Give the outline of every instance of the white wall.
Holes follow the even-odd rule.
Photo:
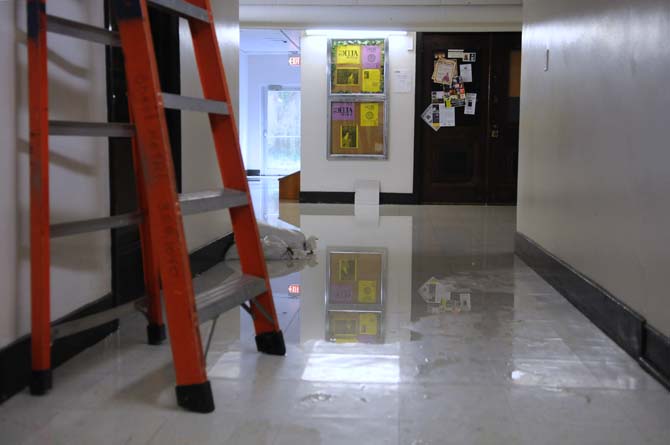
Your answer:
[[[301,191],[353,191],[355,180],[360,179],[380,180],[381,191],[385,193],[412,193],[413,189],[414,111],[414,85],[410,94],[394,92],[391,73],[396,69],[407,69],[413,78],[415,70],[415,34],[411,33],[406,36],[389,36],[389,133],[388,160],[327,160],[327,38],[323,36],[304,36],[301,40],[302,69],[301,74],[302,96],[301,145]]]
[[[247,87],[246,96],[242,97],[242,102],[246,102],[246,113],[245,144],[242,149],[246,152],[246,169],[263,169],[263,122],[262,118],[264,105],[263,89],[270,85],[293,86],[300,88],[300,68],[288,66],[288,54],[280,55],[246,55],[248,65],[247,70]]]
[[[238,126],[239,130],[240,144],[246,169],[250,169],[248,159],[247,148],[248,144],[247,140],[248,99],[248,56],[242,52],[240,52],[239,57],[239,115]]]
[[[524,11],[520,146],[518,230],[602,286],[648,319],[648,323],[670,336],[670,312],[667,278],[670,267],[670,153],[668,142],[670,91],[667,84],[670,67],[670,3],[666,0],[603,0],[587,2],[576,0],[524,0]],[[550,48],[550,70],[543,72],[546,48]]]
[[[208,118],[205,113],[182,112],[182,183],[184,192],[190,192],[221,188],[221,177]],[[225,69],[236,117],[239,116],[239,26],[238,17],[239,5],[236,1],[212,2],[214,16]],[[224,210],[185,217],[185,231],[190,250],[203,246],[232,231],[228,210]],[[190,32],[186,21],[180,20],[181,91],[183,95],[202,97],[202,90],[195,60]]]
[[[17,326],[16,311],[18,300],[16,293],[17,249],[18,243],[14,241],[18,235],[17,224],[17,196],[16,170],[17,164],[16,115],[16,100],[15,96],[16,80],[15,42],[16,34],[14,23],[15,17],[14,2],[0,2],[0,59],[6,61],[0,65],[0,143],[0,217],[3,221],[0,225],[0,292],[0,348],[17,337]]]
[[[0,348],[30,331],[30,311],[28,126],[27,58],[25,1],[2,1],[0,5],[0,96],[0,210],[2,221],[0,228]],[[56,222],[107,215],[109,211],[107,140],[100,138],[51,137],[50,143],[51,222]],[[49,35],[49,57],[50,115],[51,119],[102,121],[106,120],[106,104],[105,53],[103,47],[61,36]],[[56,319],[110,292],[111,283],[110,234],[101,232],[79,236],[57,239],[52,242],[51,275],[52,319]],[[83,2],[72,0],[49,2],[49,13],[101,26],[104,22],[102,2]]]

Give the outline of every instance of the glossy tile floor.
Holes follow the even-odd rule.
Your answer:
[[[207,363],[218,409],[208,416],[183,412],[176,407],[169,347],[144,345],[144,321],[137,315],[122,324],[120,331],[55,371],[55,387],[47,397],[34,398],[23,392],[0,406],[0,444],[21,444],[371,444],[663,444],[670,443],[670,394],[641,370],[639,366],[513,254],[515,211],[513,207],[383,206],[379,217],[373,211],[338,205],[276,205],[276,185],[253,184],[257,214],[267,221],[277,221],[279,216],[299,224],[306,234],[320,237],[315,264],[273,264],[276,305],[289,350],[285,358],[260,355],[254,349],[252,324],[244,312],[231,311],[220,318]],[[384,300],[365,336],[332,318],[334,296],[326,296],[328,250],[353,251],[381,252],[386,261],[383,270],[374,269]],[[448,304],[427,303],[418,291],[432,276],[447,285],[457,299]],[[300,284],[300,296],[287,293],[290,284]],[[210,326],[203,325],[203,339]]]

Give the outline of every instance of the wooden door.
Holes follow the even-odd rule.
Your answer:
[[[515,76],[520,73],[516,60],[520,60],[520,33],[421,33],[419,37],[417,56],[417,115],[415,157],[415,187],[419,193],[419,201],[423,203],[435,203],[482,204],[486,203],[515,204],[518,155],[518,98],[519,82]],[[456,127],[441,127],[437,133],[420,118],[421,114],[431,102],[431,92],[442,90],[441,86],[431,80],[436,53],[447,53],[451,48],[476,53],[476,62],[459,62],[472,64],[472,81],[465,84],[467,93],[477,93],[475,115],[466,115],[462,107],[456,109]]]
[[[487,202],[493,204],[516,204],[517,190],[520,98],[521,52],[521,35],[517,33],[497,33],[492,35],[492,40],[490,108],[490,124],[487,173],[488,171]]]
[[[419,96],[420,109],[416,111],[420,115],[431,102],[431,92],[443,89],[431,80],[436,53],[447,53],[449,49],[460,49],[476,53],[476,60],[472,65],[472,82],[467,84],[467,92],[478,92],[478,99],[475,116],[465,115],[463,108],[456,108],[456,127],[442,127],[437,132],[419,118],[417,130],[421,135],[422,154],[421,171],[421,201],[425,203],[461,203],[484,202],[486,194],[485,169],[486,145],[487,141],[486,132],[488,121],[488,95],[480,93],[488,91],[489,65],[489,35],[485,33],[438,33],[423,35],[421,48],[418,55],[422,70],[420,82],[422,87],[416,91]]]

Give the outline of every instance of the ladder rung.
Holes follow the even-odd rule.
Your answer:
[[[134,212],[106,217],[70,222],[55,224],[51,225],[50,230],[50,234],[51,238],[55,238],[60,237],[90,232],[102,230],[106,230],[124,227],[139,224],[142,218],[139,212]]]
[[[146,302],[146,296],[140,299],[100,312],[51,327],[51,335],[53,340],[60,338],[69,336],[85,330],[93,328],[120,318],[133,312],[137,311],[140,306]]]
[[[47,15],[47,30],[51,32],[93,42],[99,43],[112,46],[121,46],[121,41],[118,33],[101,28],[55,16]]]
[[[214,319],[222,313],[237,307],[247,301],[254,299],[267,290],[264,279],[248,275],[236,276],[232,278],[227,277],[230,270],[225,264],[221,263],[193,279],[193,283],[199,322],[202,323]]]
[[[149,0],[149,4],[174,13],[184,18],[194,18],[206,22],[210,22],[209,15],[205,9],[198,7],[183,0]]]
[[[230,208],[243,206],[248,204],[247,196],[245,192],[229,189],[216,190],[188,193],[181,194],[179,198],[182,212],[183,215],[189,215]]]
[[[49,121],[49,131],[50,135],[63,136],[81,136],[104,137],[132,137],[134,134],[134,125],[127,123],[89,122],[67,121]]]
[[[162,93],[164,106],[165,108],[195,111],[217,114],[224,115],[229,115],[228,104],[225,102],[184,96],[168,93]]]
[[[232,271],[225,264],[221,263],[193,279],[193,283],[199,322],[202,323],[214,319],[222,313],[235,308],[245,302],[254,299],[266,290],[265,279],[247,275],[237,276],[230,278]],[[94,314],[53,326],[50,331],[53,340],[69,336],[123,317],[136,311],[147,302],[147,298],[143,297],[137,300]]]
[[[183,216],[230,208],[243,206],[248,204],[246,193],[231,189],[214,190],[179,194],[179,200]],[[140,212],[135,212],[118,215],[56,224],[50,226],[51,238],[55,238],[96,231],[114,229],[139,224],[142,219]]]

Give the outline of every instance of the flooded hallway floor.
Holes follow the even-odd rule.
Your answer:
[[[174,394],[174,376],[169,345],[146,346],[144,320],[139,314],[122,323],[119,331],[54,371],[54,389],[47,397],[33,398],[25,390],[0,406],[0,443],[5,444],[235,444],[401,444],[521,444],[534,445],[643,444],[667,445],[670,434],[670,394],[584,316],[513,254],[515,207],[425,206],[382,206],[380,216],[370,212],[355,212],[353,206],[283,204],[279,207],[256,204],[258,217],[273,223],[281,216],[319,239],[314,262],[271,264],[276,307],[288,347],[285,358],[257,354],[251,321],[244,311],[234,310],[220,317],[207,360],[217,411],[207,415],[187,413],[177,407]],[[209,323],[202,325],[203,340],[209,332]]]

